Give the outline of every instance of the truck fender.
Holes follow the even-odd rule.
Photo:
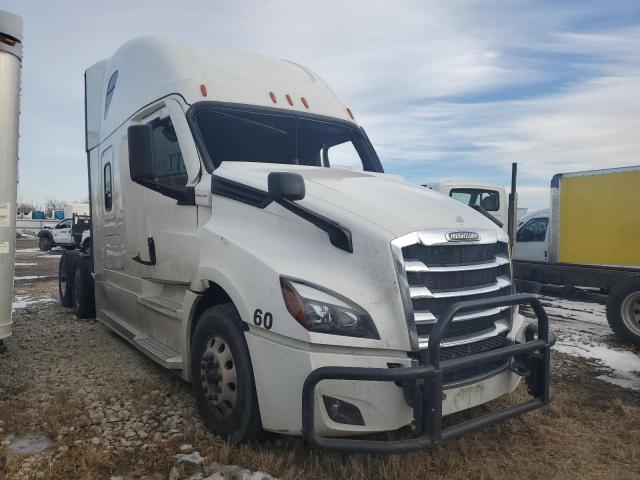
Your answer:
[[[249,309],[237,288],[229,281],[228,277],[218,270],[211,268],[205,267],[198,270],[196,279],[192,281],[189,293],[187,297],[190,303],[185,310],[189,313],[184,320],[185,324],[183,330],[185,332],[184,345],[184,374],[188,376],[190,372],[190,362],[191,336],[195,328],[199,316],[202,312],[202,308],[199,308],[200,302],[206,301],[207,296],[207,292],[216,291],[215,296],[222,298],[226,297],[236,308],[245,327],[251,320]]]

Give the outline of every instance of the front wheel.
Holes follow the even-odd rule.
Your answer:
[[[607,318],[610,325],[619,338],[640,346],[640,274],[626,280],[620,285],[613,288],[609,297],[607,304]]]
[[[46,251],[51,250],[52,246],[53,248],[53,243],[51,239],[47,236],[41,236],[39,240],[39,249],[42,251]]]
[[[191,377],[199,411],[210,431],[235,443],[247,442],[256,439],[262,431],[261,422],[253,373],[248,349],[244,335],[239,326],[241,322],[238,312],[232,304],[225,304],[210,308],[203,313],[194,332],[191,347]]]

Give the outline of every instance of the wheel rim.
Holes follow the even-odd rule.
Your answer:
[[[201,384],[204,391],[205,396],[210,407],[222,417],[227,419],[233,412],[236,404],[237,396],[237,380],[235,363],[230,349],[227,343],[223,338],[216,336],[207,341],[205,350],[201,358],[200,375]]]
[[[621,308],[621,314],[623,321],[628,329],[636,335],[640,335],[640,292],[634,292],[626,297],[623,302]]]
[[[60,286],[61,294],[63,297],[66,295],[67,281],[67,276],[66,267],[64,263],[65,262],[62,262],[60,270]]]
[[[80,291],[80,284],[81,280],[80,275],[76,273],[73,284],[72,289],[72,294],[74,307],[77,308],[79,307],[79,300],[81,292]]]

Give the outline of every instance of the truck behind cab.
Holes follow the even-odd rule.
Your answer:
[[[208,57],[179,43],[152,38],[130,40],[112,56],[86,70],[86,133],[92,218],[91,253],[79,261],[66,258],[64,279],[74,279],[70,304],[90,305],[94,291],[97,318],[161,365],[192,383],[201,417],[213,432],[237,442],[255,439],[261,430],[304,436],[316,445],[350,451],[401,452],[434,445],[443,439],[541,407],[550,401],[549,352],[552,341],[544,312],[533,296],[514,295],[507,235],[491,221],[462,203],[386,174],[373,145],[350,111],[315,73],[297,63],[217,48]],[[525,376],[533,399],[446,430],[441,427],[442,416],[491,401],[514,390]],[[381,441],[341,437],[396,430],[410,426],[413,438]],[[516,309],[520,303],[533,303],[539,322],[524,319]]]
[[[442,181],[422,185],[428,188],[434,190],[457,200],[479,211],[490,218],[492,217],[498,222],[494,222],[506,230],[508,225],[508,204],[507,195],[504,187],[495,185],[464,181]]]
[[[607,307],[607,318],[611,327],[621,339],[640,344],[640,217],[640,166],[558,174],[551,180],[551,208],[528,214],[519,226],[514,247],[515,276],[524,287],[529,288],[542,284],[552,284],[573,287],[595,287],[608,294]]]

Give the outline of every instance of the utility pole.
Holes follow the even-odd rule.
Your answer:
[[[13,286],[14,282],[16,202],[17,192],[19,120],[20,81],[22,60],[23,21],[20,16],[0,10],[0,352],[6,349],[4,339],[11,335]]]

